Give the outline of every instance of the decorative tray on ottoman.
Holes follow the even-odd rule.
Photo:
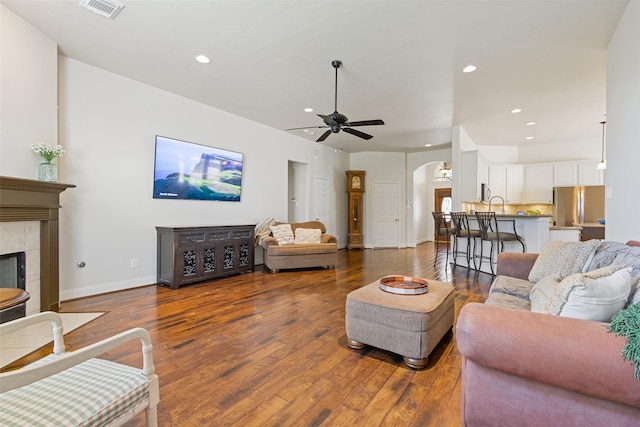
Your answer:
[[[402,295],[420,295],[428,292],[428,284],[426,280],[415,277],[395,275],[389,275],[380,279],[380,289],[386,292]]]

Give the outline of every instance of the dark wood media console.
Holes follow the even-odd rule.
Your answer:
[[[237,225],[235,226],[186,227],[156,227],[157,233],[157,284],[169,286],[174,290],[186,284],[210,280],[219,277],[232,275],[254,270],[254,225]]]

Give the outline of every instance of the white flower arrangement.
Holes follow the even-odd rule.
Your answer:
[[[65,151],[61,145],[57,145],[53,147],[51,147],[44,142],[40,142],[32,145],[31,147],[35,153],[39,154],[47,163],[50,163],[54,158],[62,156]]]

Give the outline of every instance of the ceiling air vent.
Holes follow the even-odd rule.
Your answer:
[[[115,0],[83,0],[78,4],[82,7],[102,16],[112,19],[114,19],[125,6],[121,3]]]

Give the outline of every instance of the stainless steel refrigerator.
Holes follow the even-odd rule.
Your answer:
[[[583,231],[586,229],[593,229],[597,232],[598,238],[604,238],[604,227],[596,221],[605,218],[605,186],[592,186],[554,187],[554,225],[559,226],[579,226],[583,227]]]

